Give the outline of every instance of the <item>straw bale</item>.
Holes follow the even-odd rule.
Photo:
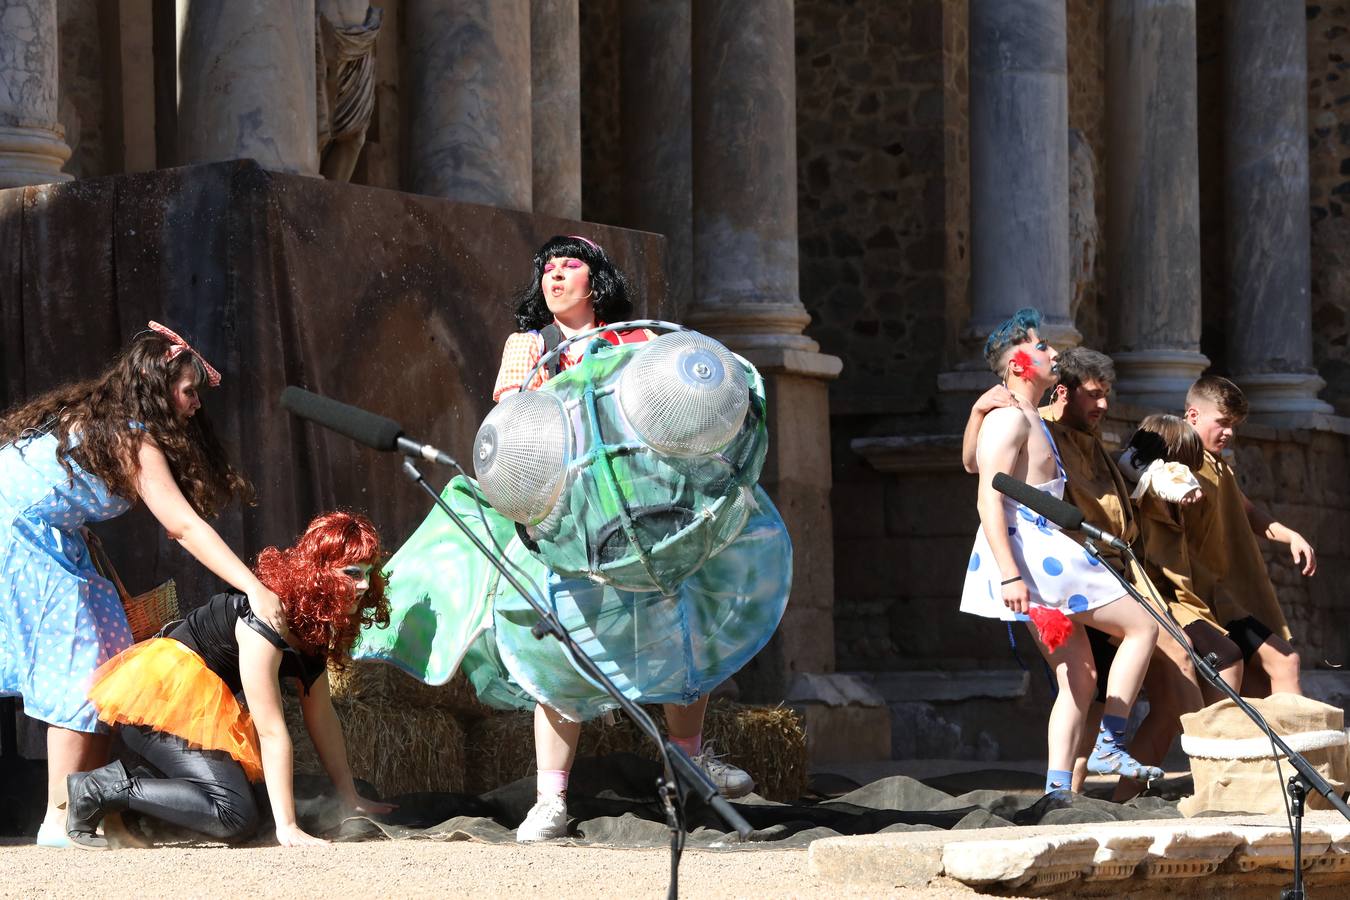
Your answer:
[[[807,782],[807,761],[805,733],[798,715],[788,708],[751,706],[717,700],[709,705],[704,728],[704,741],[714,743],[725,761],[747,770],[756,780],[756,791],[768,800],[795,800],[804,792]],[[532,714],[525,711],[491,716],[472,725],[467,736],[465,785],[468,791],[483,792],[535,772]],[[626,716],[620,715],[616,724],[589,723],[583,728],[577,756],[599,756],[622,751],[655,760],[657,756],[656,748]],[[647,709],[664,731],[664,722],[659,706]]]
[[[375,702],[392,701],[413,707],[438,709],[454,712],[460,720],[472,720],[492,715],[495,711],[479,702],[475,692],[461,671],[456,673],[450,681],[442,685],[429,685],[409,675],[394,665],[374,660],[359,660],[351,663],[343,670],[329,669],[330,688],[334,699],[356,699]]]
[[[350,767],[354,775],[374,784],[385,798],[413,792],[459,792],[464,790],[465,760],[465,729],[453,713],[447,710],[374,700],[369,701],[348,697],[334,700],[334,708],[342,725]],[[325,774],[304,725],[299,700],[286,695],[283,699],[287,723],[292,737],[296,770],[303,773]]]

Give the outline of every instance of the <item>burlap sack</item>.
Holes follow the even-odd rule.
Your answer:
[[[1226,699],[1182,718],[1182,747],[1191,760],[1195,794],[1180,801],[1179,809],[1187,817],[1205,811],[1276,813],[1284,811],[1284,794],[1288,777],[1295,773],[1281,753],[1283,780],[1277,774],[1270,741],[1232,701]],[[1300,753],[1338,791],[1343,791],[1350,774],[1350,759],[1342,709],[1292,694],[1275,694],[1268,698],[1249,700],[1290,748]],[[1332,808],[1320,794],[1308,792],[1307,808],[1325,809]]]

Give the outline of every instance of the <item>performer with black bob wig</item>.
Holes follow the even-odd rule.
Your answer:
[[[88,696],[104,722],[119,726],[124,743],[154,769],[128,771],[121,761],[69,777],[68,835],[77,846],[99,850],[108,844],[95,830],[105,815],[127,809],[228,842],[245,840],[257,829],[260,816],[250,782],[265,779],[279,844],[291,846],[326,843],[304,832],[297,823],[293,790],[292,745],[283,714],[280,677],[297,679],[306,728],[341,800],[355,811],[381,813],[394,807],[359,797],[348,764],[342,731],[331,702],[326,666],[345,667],[361,625],[388,625],[389,614],[379,567],[382,557],[378,535],[367,517],[335,511],[315,518],[292,549],[265,548],[254,567],[258,578],[280,597],[289,628],[286,639],[259,619],[243,594],[219,594],[166,630],[168,635],[135,644],[97,670]],[[242,689],[247,710],[234,697]]]
[[[493,394],[494,401],[518,390],[536,390],[548,377],[579,362],[590,340],[583,340],[569,346],[555,362],[524,387],[521,383],[546,352],[577,333],[632,318],[633,308],[628,281],[601,246],[585,237],[559,234],[546,241],[533,255],[531,279],[521,291],[515,314],[518,330],[508,337]],[[597,336],[613,344],[641,342],[654,336],[646,328],[621,332],[607,331]]]

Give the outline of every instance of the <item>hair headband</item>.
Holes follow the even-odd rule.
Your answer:
[[[180,336],[165,326],[152,320],[147,323],[151,330],[167,338],[170,342],[170,347],[166,352],[164,358],[166,362],[171,362],[177,358],[184,352],[190,352],[203,367],[207,375],[207,382],[212,387],[218,387],[221,381],[221,375],[215,368],[211,366],[201,354]]]
[[[567,235],[567,237],[581,241],[586,244],[598,253],[601,249],[595,242],[583,236],[577,235]]]

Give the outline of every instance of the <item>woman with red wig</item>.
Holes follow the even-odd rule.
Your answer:
[[[259,811],[250,782],[265,780],[279,843],[286,846],[326,843],[304,832],[297,823],[292,785],[292,743],[283,717],[280,678],[297,680],[306,728],[341,800],[358,812],[388,812],[392,806],[360,798],[354,787],[340,726],[328,692],[327,665],[344,668],[361,625],[388,625],[388,607],[378,567],[382,556],[377,532],[365,516],[336,511],[315,518],[292,549],[265,548],[253,569],[260,581],[280,597],[288,626],[285,638],[258,618],[243,594],[218,594],[158,637],[129,647],[96,670],[89,696],[102,722],[118,726],[124,743],[155,771],[128,771],[120,761],[69,777],[68,836],[79,847],[101,850],[108,842],[95,832],[104,815],[129,809],[231,843],[248,838],[259,825]],[[248,709],[234,697],[241,689]]]

